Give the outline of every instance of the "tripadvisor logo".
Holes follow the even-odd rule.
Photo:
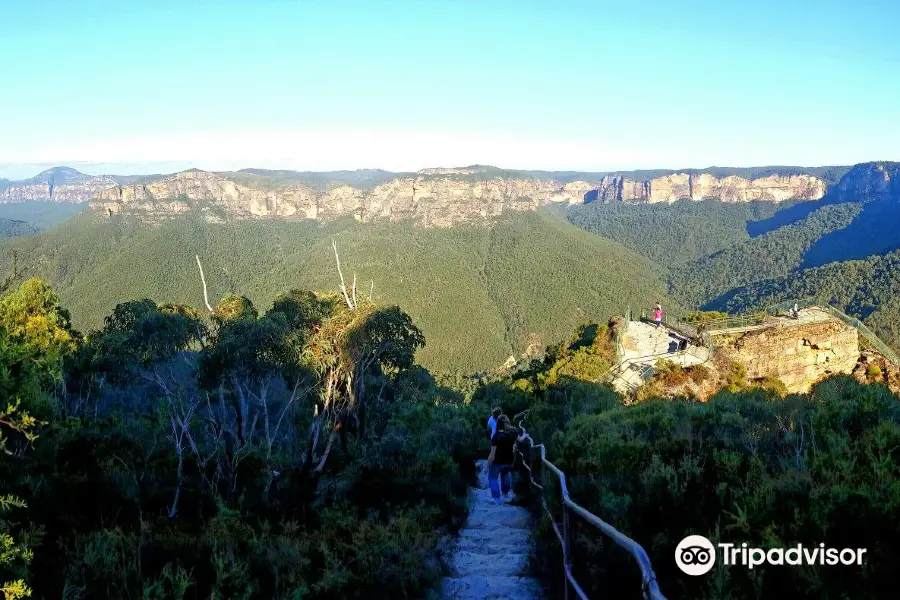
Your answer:
[[[691,535],[682,540],[677,546],[675,554],[676,565],[685,573],[694,576],[702,575],[711,570],[716,561],[716,552],[712,542],[703,536]]]
[[[729,566],[740,565],[751,570],[755,567],[763,565],[839,565],[862,565],[863,557],[868,549],[852,548],[839,549],[826,547],[824,543],[811,547],[806,547],[801,544],[788,548],[772,548],[767,550],[760,548],[749,547],[748,544],[720,543],[715,546],[710,540],[702,536],[690,535],[682,540],[678,545],[675,552],[675,561],[680,570],[688,575],[697,576],[705,574],[713,568],[717,559],[717,547],[721,552],[722,564]]]

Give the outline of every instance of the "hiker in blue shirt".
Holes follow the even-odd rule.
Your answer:
[[[492,439],[496,433],[498,419],[501,415],[501,407],[497,407],[492,410],[492,414],[489,418],[487,422],[488,427],[490,431],[489,437]]]

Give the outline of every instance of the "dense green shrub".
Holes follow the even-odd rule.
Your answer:
[[[895,457],[900,439],[900,400],[884,386],[865,386],[843,376],[819,383],[809,395],[781,397],[761,390],[738,393],[723,391],[704,404],[679,400],[655,401],[575,417],[553,439],[549,450],[569,476],[569,490],[577,501],[645,545],[668,598],[823,597],[884,597],[900,552],[896,511],[900,510],[900,472]],[[704,535],[714,541],[746,543],[762,548],[795,545],[868,548],[864,567],[759,567],[752,572],[718,565],[709,577],[687,577],[677,570],[671,556],[678,541],[690,534]],[[595,535],[578,537],[575,552],[577,568],[590,592],[626,593],[639,587],[639,579],[625,554]]]

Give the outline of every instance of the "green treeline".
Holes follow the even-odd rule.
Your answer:
[[[794,213],[790,206],[770,203],[728,204],[713,201],[636,205],[593,203],[568,209],[567,219],[581,228],[611,238],[666,269],[669,295],[689,308],[744,313],[789,300],[813,299],[827,303],[862,319],[889,344],[900,349],[900,271],[897,264],[897,203],[889,200],[862,202],[793,204],[794,208],[804,208],[801,218],[751,238],[752,224]]]
[[[684,200],[669,204],[644,204],[604,203],[596,202],[570,207],[567,217],[570,222],[588,231],[614,240],[666,268],[703,258],[750,239],[746,229],[747,221],[769,218],[779,209],[779,205],[768,202],[740,203],[725,203],[715,200],[694,201]]]
[[[0,203],[0,220],[25,221],[31,228],[15,235],[32,235],[50,228],[69,219],[86,209],[87,203],[53,202],[41,200],[31,200],[23,202],[7,203]]]
[[[857,260],[838,262],[788,275],[763,281],[740,288],[727,296],[711,303],[711,307],[733,313],[743,312],[749,308],[769,305],[798,298],[814,298],[833,305],[846,312],[860,317],[887,343],[895,348],[900,348],[900,250],[880,256],[874,256],[865,260]]]
[[[38,233],[38,229],[29,223],[19,220],[8,219],[0,218],[0,238],[16,237],[21,236],[33,235]]]

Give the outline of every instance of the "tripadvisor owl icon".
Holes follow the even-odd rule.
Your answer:
[[[682,540],[678,545],[675,551],[675,560],[677,565],[684,573],[694,576],[703,575],[712,569],[716,560],[716,553],[715,548],[711,541],[700,535],[690,535]]]

